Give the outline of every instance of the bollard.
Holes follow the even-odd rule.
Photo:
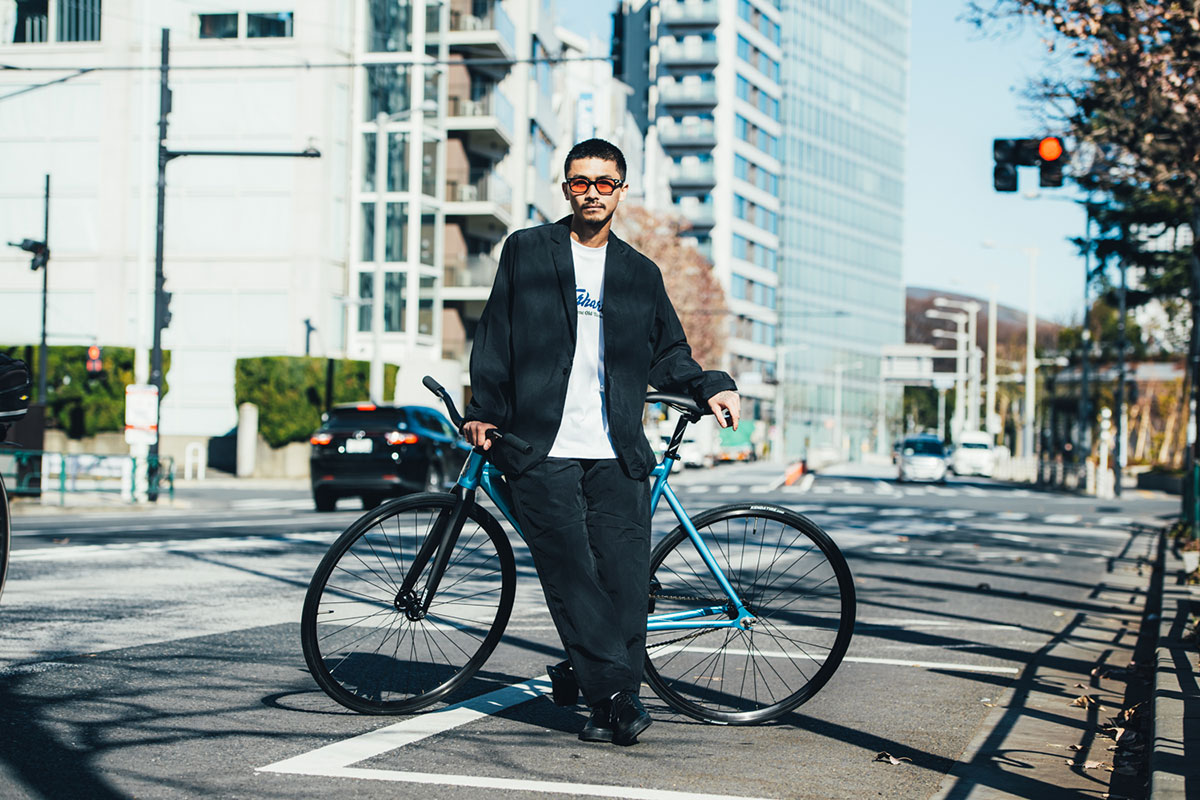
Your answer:
[[[258,431],[258,407],[251,403],[242,403],[238,409],[238,422],[236,442],[236,475],[240,478],[253,476],[256,468],[256,462]]]

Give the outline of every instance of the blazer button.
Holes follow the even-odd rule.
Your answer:
[[[564,367],[562,370],[562,374],[566,377],[569,373],[569,368]]]

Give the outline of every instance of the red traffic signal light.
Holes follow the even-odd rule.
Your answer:
[[[98,345],[93,345],[88,347],[87,352],[86,371],[90,374],[96,374],[103,371],[102,350]]]
[[[1064,149],[1061,140],[1057,137],[1043,137],[1038,144],[1038,155],[1042,163],[1053,162],[1059,160],[1064,154]]]

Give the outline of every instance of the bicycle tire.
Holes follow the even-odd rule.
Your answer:
[[[2,597],[6,579],[10,555],[11,527],[11,511],[7,494],[2,475],[0,475],[0,597]]]
[[[516,576],[512,549],[499,523],[476,504],[470,509],[436,595],[424,618],[407,617],[404,608],[418,606],[423,584],[419,583],[408,600],[398,598],[398,589],[419,546],[440,513],[453,507],[456,499],[448,493],[414,495],[389,502],[357,519],[333,544],[314,573],[305,598],[301,622],[301,640],[306,663],[317,684],[339,704],[363,714],[401,714],[416,711],[441,700],[469,681],[495,648],[508,621],[514,601]]]
[[[806,702],[824,686],[839,666],[853,634],[856,605],[853,579],[845,559],[827,534],[807,518],[779,506],[740,504],[711,509],[691,520],[755,622],[747,632],[737,628],[679,629],[648,632],[645,677],[657,695],[678,712],[701,721],[718,724],[747,725],[770,721]],[[668,613],[710,605],[731,605],[681,525],[657,544],[651,556],[651,613]]]

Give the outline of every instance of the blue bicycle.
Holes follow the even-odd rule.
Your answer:
[[[774,719],[808,700],[830,679],[845,654],[853,632],[856,603],[852,576],[844,558],[827,534],[808,519],[776,504],[743,503],[721,506],[690,517],[668,482],[686,426],[708,412],[684,396],[650,393],[645,401],[673,407],[682,414],[665,453],[652,474],[652,509],[665,500],[680,524],[658,541],[651,554],[645,678],[655,692],[676,711],[711,724],[755,724]],[[304,602],[301,637],[306,662],[315,680],[331,698],[354,711],[370,714],[407,714],[445,699],[468,682],[496,648],[515,602],[516,573],[512,548],[498,521],[475,500],[481,489],[520,536],[507,484],[482,449],[474,448],[451,492],[413,495],[386,503],[362,516],[336,540],[314,573]],[[444,402],[451,420],[461,429],[463,421],[446,391],[428,376],[424,384]],[[496,430],[493,437],[527,452],[527,444]]]

